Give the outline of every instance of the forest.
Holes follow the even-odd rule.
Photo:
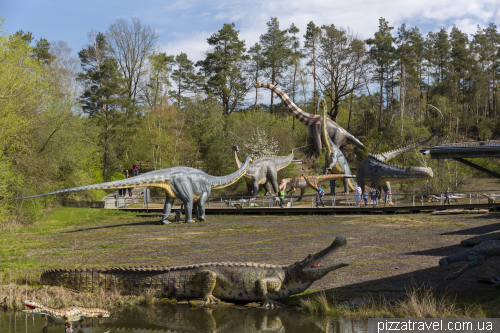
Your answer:
[[[329,117],[365,143],[366,151],[348,146],[345,153],[353,169],[376,147],[390,125],[387,136],[377,150],[381,152],[409,145],[428,136],[440,125],[442,119],[425,104],[432,104],[444,113],[444,127],[431,144],[496,139],[500,135],[498,85],[500,77],[500,35],[495,24],[477,28],[476,34],[468,35],[455,26],[423,34],[418,27],[392,27],[386,19],[380,17],[378,29],[372,37],[363,40],[352,28],[308,23],[306,31],[301,31],[293,24],[289,27],[280,27],[278,18],[272,17],[255,45],[246,45],[234,23],[225,24],[208,38],[204,59],[194,62],[184,53],[173,55],[161,49],[154,29],[136,19],[119,19],[102,32],[89,31],[87,44],[75,56],[65,41],[34,40],[32,32],[20,30],[13,34],[6,33],[0,26],[0,221],[7,223],[28,223],[41,217],[44,210],[66,198],[77,200],[99,200],[105,195],[104,191],[78,192],[15,202],[6,198],[27,196],[65,188],[125,178],[124,171],[139,163],[142,172],[175,166],[191,166],[214,175],[227,174],[235,170],[231,156],[231,146],[237,144],[243,156],[257,157],[264,154],[288,155],[293,148],[300,147],[296,159],[305,156],[308,133],[306,127],[292,117],[278,97],[255,88],[255,82],[268,82],[279,86],[304,111],[315,114],[317,101],[323,97],[327,100]],[[448,186],[455,190],[463,188],[475,174],[466,167],[453,162],[430,160],[416,150],[397,159],[396,164],[428,166],[435,170],[436,177],[428,182],[402,186],[399,190],[433,193]],[[245,192],[245,184],[241,181],[217,194]],[[475,163],[498,170],[498,161],[484,159]],[[292,166],[280,172],[280,177],[297,175],[297,169]],[[309,172],[321,172],[323,159],[320,155]]]

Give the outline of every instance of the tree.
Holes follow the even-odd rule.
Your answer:
[[[362,81],[356,78],[356,71],[359,71],[359,67],[365,51],[364,46],[360,39],[347,29],[337,28],[333,24],[328,26],[325,25],[321,27],[322,30],[317,57],[318,66],[320,70],[320,75],[318,75],[318,81],[322,87],[325,94],[330,100],[330,116],[335,121],[339,110],[339,103],[342,98],[362,86]]]
[[[286,71],[290,63],[290,59],[292,54],[291,45],[291,40],[287,30],[280,30],[277,18],[272,18],[268,23],[267,21],[268,30],[266,33],[260,36],[260,42],[262,46],[264,59],[264,68],[269,71],[265,74],[274,86],[284,81]],[[271,92],[270,112],[273,113],[274,93]]]
[[[384,74],[387,74],[394,59],[394,55],[395,49],[392,43],[397,39],[391,36],[391,32],[394,28],[389,26],[389,23],[383,18],[379,18],[379,29],[375,34],[375,38],[371,38],[366,41],[367,45],[371,46],[368,52],[371,57],[378,67],[376,70],[376,75],[375,79],[380,83],[380,104],[378,121],[379,119],[378,127],[382,126],[383,118],[383,104]],[[387,105],[389,105],[389,101],[387,101]]]
[[[312,67],[313,85],[313,99],[314,115],[317,111],[316,109],[317,99],[317,88],[316,84],[317,80],[316,69],[317,58],[316,58],[320,36],[321,36],[321,28],[316,26],[311,20],[307,26],[306,34],[304,36],[305,39],[304,46],[307,56],[309,60],[307,64],[308,66]]]
[[[194,63],[189,59],[185,53],[181,53],[175,57],[175,63],[176,69],[174,69],[171,76],[176,85],[176,90],[169,91],[169,95],[175,100],[177,104],[177,108],[180,109],[182,104],[189,98],[185,94],[193,94],[197,92],[199,87],[202,83],[203,78],[197,75],[194,71]]]
[[[205,88],[206,94],[211,94],[219,99],[224,109],[224,114],[228,114],[241,106],[244,100],[245,95],[248,90],[247,84],[242,72],[243,62],[249,59],[249,56],[244,54],[246,50],[244,41],[239,40],[238,35],[239,31],[234,29],[235,23],[224,24],[221,30],[207,39],[208,43],[211,47],[211,51],[207,52],[206,57],[203,61],[197,62],[196,66],[201,67],[201,72],[204,73],[206,81]]]
[[[173,63],[174,63],[175,59],[173,55],[167,56],[167,54],[163,52],[154,52],[149,57],[149,69],[148,71],[149,77],[143,88],[141,99],[146,103],[150,110],[152,110],[157,106],[161,105],[164,100],[163,96],[164,96],[167,90],[171,85],[169,78]]]
[[[50,43],[44,38],[40,38],[37,42],[36,40],[36,45],[34,48],[34,56],[37,60],[41,62],[41,63],[48,64],[52,61],[53,57],[50,52]]]
[[[100,33],[94,35],[93,43],[79,52],[79,57],[81,61],[82,72],[79,76],[79,80],[84,84],[84,91],[81,97],[82,110],[91,117],[100,129],[101,133],[101,145],[103,149],[103,179],[107,181],[110,174],[110,161],[115,153],[114,149],[119,142],[118,138],[128,126],[127,122],[131,121],[131,117],[127,116],[127,107],[131,107],[131,100],[128,96],[128,92],[127,80],[123,79],[116,59],[110,57],[107,51],[108,46],[104,34]]]
[[[31,32],[26,32],[26,33],[22,30],[20,30],[15,33],[16,37],[17,36],[22,40],[29,45],[30,45],[33,39],[34,39]]]
[[[262,75],[263,69],[263,60],[262,47],[259,43],[255,43],[248,51],[250,58],[247,65],[246,70],[249,74],[251,82],[255,84],[259,81]],[[255,111],[257,105],[258,97],[258,90],[255,86],[255,100],[253,110]]]
[[[158,36],[150,26],[142,26],[139,19],[133,17],[131,25],[125,19],[119,19],[108,27],[106,34],[106,38],[109,46],[108,50],[112,56],[116,59],[123,76],[127,81],[127,91],[128,97],[130,97],[135,105],[140,88],[139,84],[146,73],[148,57],[153,51],[157,41]]]

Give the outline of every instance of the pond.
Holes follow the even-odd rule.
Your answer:
[[[367,331],[367,320],[353,320],[341,318],[305,315],[293,309],[282,308],[269,310],[257,308],[233,308],[219,309],[193,308],[183,305],[164,305],[160,306],[138,307],[131,309],[111,310],[111,317],[100,319],[87,318],[80,322],[73,323],[73,333],[81,333],[100,332],[104,333],[123,332],[239,332],[272,332],[289,333],[298,332],[361,333]],[[41,332],[48,320],[42,315],[27,314],[20,312],[1,312],[0,317],[0,333]],[[53,324],[47,328],[49,333],[65,333],[65,326],[60,324]]]

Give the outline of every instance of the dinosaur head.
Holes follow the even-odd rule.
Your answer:
[[[314,254],[310,254],[304,259],[289,266],[289,271],[291,278],[297,280],[297,282],[313,284],[312,283],[316,280],[320,279],[328,273],[332,271],[349,265],[350,264],[349,260],[334,264],[324,266],[319,262],[337,250],[345,246],[347,243],[345,237],[337,236],[331,245],[319,252]]]
[[[237,153],[239,153],[239,147],[236,145],[234,145],[230,148]]]
[[[453,273],[446,277],[447,280],[452,280],[457,278],[470,269],[476,267],[480,266],[485,262],[486,258],[480,254],[478,254],[479,252],[474,250],[474,248],[469,250],[465,250],[459,253],[443,258],[439,262],[439,266],[447,266],[452,263],[457,262],[464,261],[468,261],[469,263],[461,269]]]
[[[33,301],[29,301],[27,300],[23,302],[23,305],[27,307],[28,309],[23,310],[23,312],[28,313],[39,313],[45,310],[45,307]]]

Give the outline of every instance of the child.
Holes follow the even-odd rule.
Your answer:
[[[368,194],[366,190],[365,191],[363,194],[363,201],[364,199],[365,207],[369,206],[368,205]]]
[[[385,196],[385,206],[388,206],[389,204],[389,191],[386,191]]]

